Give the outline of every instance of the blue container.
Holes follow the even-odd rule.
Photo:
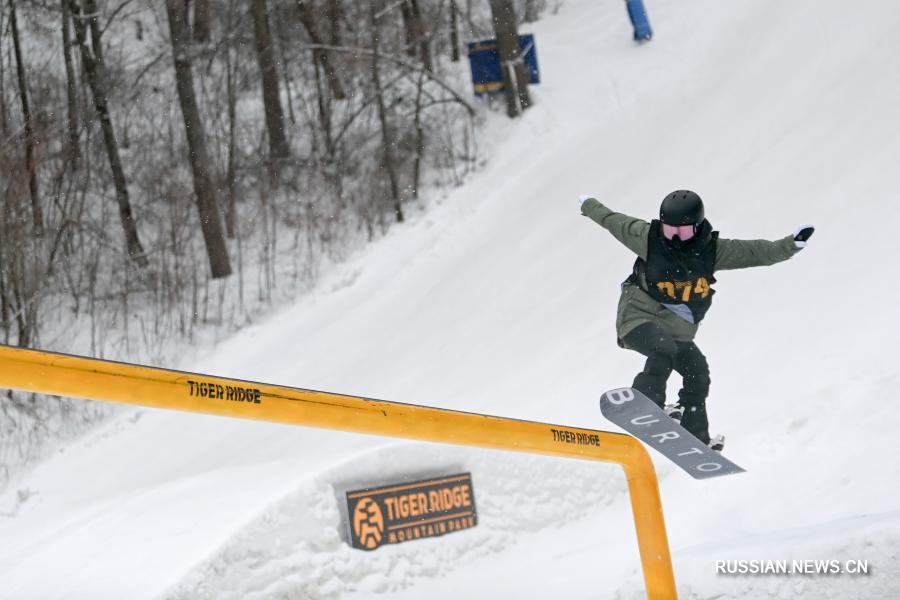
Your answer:
[[[626,4],[630,19],[634,28],[634,41],[646,41],[651,39],[653,34],[652,30],[650,26],[643,0],[626,0]]]
[[[479,96],[499,92],[504,89],[500,62],[498,57],[495,38],[468,43],[468,53],[475,95]],[[535,42],[532,34],[519,35],[519,44],[524,57],[524,62],[529,72],[529,84],[535,84],[540,83],[540,75],[538,66]]]

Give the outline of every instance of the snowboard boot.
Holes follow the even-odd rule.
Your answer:
[[[680,404],[667,404],[664,409],[667,415],[681,425],[685,410],[685,407]],[[724,435],[719,434],[711,438],[707,435],[702,435],[706,432],[698,432],[700,435],[694,434],[703,441],[704,437],[708,440],[707,445],[713,450],[721,452],[724,447]],[[695,413],[697,412],[696,409],[692,411],[692,420],[696,420]],[[695,432],[691,431],[692,434]]]
[[[708,429],[708,423],[705,406],[683,406],[684,410],[680,424],[686,431],[694,436],[701,442],[705,444],[710,444],[711,438]]]

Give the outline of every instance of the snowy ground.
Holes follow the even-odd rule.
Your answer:
[[[596,406],[600,391],[630,382],[641,357],[616,348],[613,324],[619,285],[634,259],[600,228],[579,215],[576,195],[591,193],[616,210],[650,218],[665,192],[693,188],[706,199],[708,219],[727,237],[781,237],[807,221],[818,230],[805,252],[775,268],[721,274],[715,306],[698,339],[714,370],[710,408],[713,430],[728,434],[728,454],[749,473],[700,483],[656,460],[681,598],[900,598],[900,471],[892,436],[900,424],[891,394],[900,383],[895,350],[900,331],[896,225],[900,145],[900,8],[892,1],[659,0],[648,6],[657,37],[647,46],[633,46],[621,1],[567,0],[559,12],[534,26],[544,81],[533,91],[538,105],[513,126],[498,116],[492,164],[433,208],[352,260],[297,304],[228,340],[198,363],[165,365],[236,377],[501,415],[608,429]],[[406,598],[511,597],[640,598],[644,592],[623,476],[613,467],[151,410],[135,410],[42,464],[0,496],[0,598]],[[337,488],[455,469],[472,471],[481,524],[470,531],[361,553],[342,541]],[[869,576],[716,575],[715,560],[859,559],[869,561]]]

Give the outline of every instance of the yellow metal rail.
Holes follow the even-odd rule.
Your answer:
[[[109,401],[178,410],[452,444],[618,463],[625,469],[648,596],[652,600],[677,598],[656,473],[644,447],[630,436],[608,432],[425,407],[129,364],[4,346],[0,345],[0,387],[53,395]]]

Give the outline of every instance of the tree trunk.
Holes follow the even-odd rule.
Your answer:
[[[185,0],[166,0],[176,78],[176,86],[184,121],[200,221],[213,278],[222,278],[231,274],[231,268],[217,204],[211,181],[204,129],[197,105],[193,83],[190,56],[190,31],[185,18]]]
[[[335,147],[332,128],[332,114],[330,98],[326,97],[321,80],[321,68],[318,63],[314,63],[314,69],[319,120],[324,136],[325,151],[329,163],[334,160],[335,152]]]
[[[99,10],[96,0],[84,0],[84,6],[87,14],[82,16],[83,19],[88,19],[90,31],[92,47],[94,55],[99,64],[102,65],[102,78],[108,88],[107,78],[108,74],[105,67],[105,62],[103,54],[102,36],[102,32],[99,26]]]
[[[25,147],[25,169],[29,176],[29,188],[31,200],[33,231],[35,235],[39,236],[43,234],[43,217],[39,194],[34,144],[35,145],[33,122],[29,104],[27,82],[24,63],[22,56],[17,23],[15,0],[9,0],[10,14],[10,27],[12,35],[20,97],[24,121]]]
[[[139,238],[130,203],[129,195],[108,106],[108,83],[102,56],[102,44],[97,24],[98,12],[95,0],[84,0],[84,14],[77,0],[68,0],[85,73],[87,77],[97,115],[99,119],[115,188],[120,220],[124,231],[128,255],[139,267],[146,267],[149,263]],[[86,19],[91,24],[92,48],[88,48],[87,35],[85,24]]]
[[[236,144],[236,110],[237,96],[235,83],[238,67],[232,63],[232,48],[226,45],[225,54],[228,124],[229,130],[226,182],[227,186],[228,200],[225,222],[227,237],[233,240],[236,236],[237,225],[236,202],[236,155],[237,151]],[[227,19],[228,31],[232,30],[233,3],[229,3]]]
[[[432,72],[433,68],[430,46],[429,33],[422,15],[420,8],[419,0],[408,0],[411,4],[414,19],[418,35],[417,40],[421,56],[421,60],[423,65],[427,71]]]
[[[405,39],[404,49],[406,54],[411,57],[416,56],[415,45],[415,34],[412,22],[413,18],[411,8],[407,0],[400,0],[400,8],[404,27]]]
[[[261,75],[265,117],[269,134],[270,152],[271,159],[286,159],[290,154],[284,130],[284,119],[280,99],[280,91],[277,70],[275,65],[271,34],[268,21],[268,12],[266,0],[252,0],[252,14],[253,18],[257,57]]]
[[[77,169],[80,161],[80,148],[78,131],[79,127],[77,96],[77,83],[71,55],[71,19],[67,0],[60,0],[62,16],[62,27],[63,53],[66,76],[67,122],[67,133],[66,150],[73,169]]]
[[[5,281],[5,269],[4,267],[7,263],[4,250],[4,245],[0,243],[0,328],[3,332],[3,344],[9,345],[10,331],[10,307],[7,298],[8,291]]]
[[[458,15],[459,9],[455,0],[450,0],[450,30],[451,58],[452,62],[457,62],[460,60],[459,37],[459,32]]]
[[[340,32],[340,22],[343,15],[343,9],[341,5],[341,0],[327,0],[327,15],[329,23],[330,32],[330,44],[334,46],[338,46],[342,45],[342,40]]]
[[[210,39],[211,23],[210,0],[194,0],[194,11],[193,34],[194,40],[199,43],[207,43]]]
[[[316,48],[313,53],[315,59],[320,65],[327,79],[333,98],[337,100],[342,100],[347,97],[340,80],[333,66],[333,58],[327,50],[320,48]],[[313,12],[309,2],[302,0],[297,0],[297,4],[300,20],[313,44],[318,45],[324,45],[324,41],[318,32]]]
[[[522,56],[521,49],[519,45],[516,19],[513,0],[490,0],[493,21],[507,104],[507,112],[509,117],[516,117],[531,104],[528,92],[528,74]]]
[[[405,28],[406,38],[406,50],[408,55],[412,56],[416,56],[416,47],[418,46],[421,61],[426,70],[432,71],[432,63],[430,50],[426,28],[421,13],[418,0],[402,0],[400,6]]]
[[[424,158],[425,150],[425,135],[421,117],[423,108],[422,105],[422,97],[424,89],[425,71],[420,71],[417,83],[417,89],[415,102],[414,126],[416,134],[416,154],[414,159],[413,176],[413,187],[412,192],[415,199],[419,199],[419,189],[421,177],[421,169]]]
[[[287,103],[288,115],[292,126],[296,125],[297,121],[293,105],[293,98],[291,86],[291,80],[289,66],[283,43],[276,46],[280,54],[280,59],[277,66],[281,68],[281,75],[283,79],[285,88],[285,94]],[[283,23],[279,23],[276,30],[279,34],[283,34]],[[287,35],[278,35],[283,40]]]
[[[4,44],[0,43],[0,133],[4,139],[9,136],[9,122],[8,109],[6,99],[6,95],[5,78],[3,48]],[[4,31],[7,28],[4,20],[5,11],[0,10],[0,31]]]
[[[379,53],[379,18],[377,14],[377,5],[381,3],[371,0],[370,4],[371,26],[371,41],[373,50],[372,65],[372,76],[377,103],[378,113],[382,131],[383,165],[387,172],[391,191],[391,197],[397,222],[404,222],[404,216],[401,201],[393,147],[394,143],[386,108],[380,76]]]

